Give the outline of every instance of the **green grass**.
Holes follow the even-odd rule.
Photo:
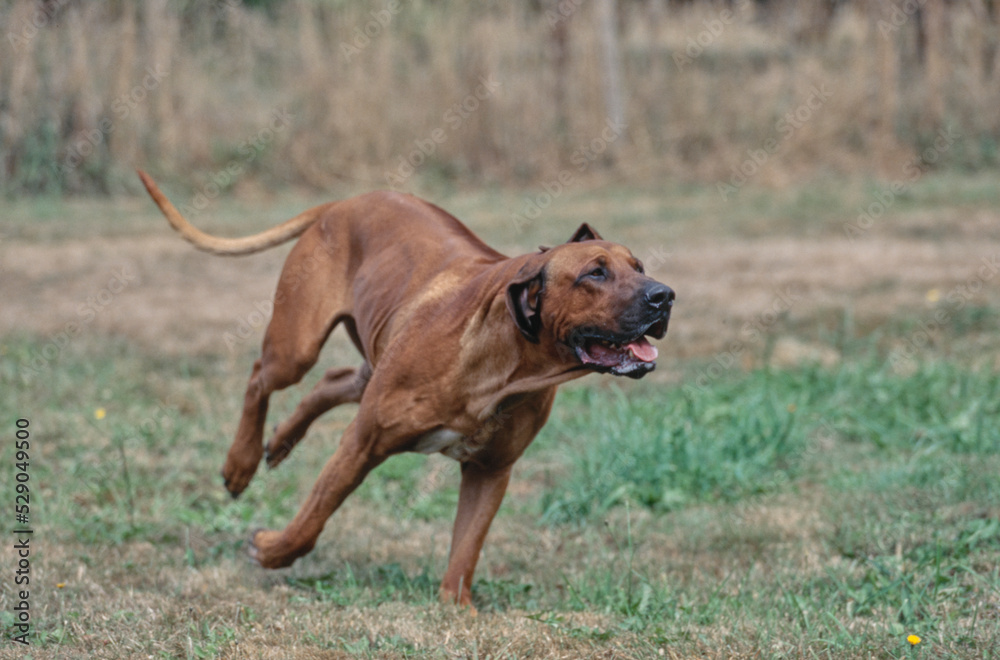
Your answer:
[[[992,371],[973,371],[947,363],[923,363],[912,374],[898,375],[887,362],[872,358],[828,369],[810,366],[792,370],[761,369],[703,387],[687,386],[665,390],[638,391],[631,397],[614,388],[569,390],[539,444],[556,435],[559,453],[572,459],[569,474],[564,475],[543,494],[544,519],[553,522],[580,521],[627,501],[662,512],[697,502],[734,502],[757,494],[777,492],[802,474],[804,464],[814,470],[818,443],[825,441],[852,443],[883,450],[894,460],[912,457],[934,473],[916,476],[907,465],[887,470],[881,467],[869,486],[880,488],[900,469],[921,488],[949,482],[936,472],[957,456],[968,454],[990,457],[1000,448],[1000,427],[993,420],[1000,418],[1000,375]],[[994,498],[997,489],[979,490],[979,497]],[[602,412],[580,417],[579,410]]]
[[[900,375],[885,361],[869,355],[828,368],[814,366],[734,372],[704,387],[639,384],[622,390],[601,380],[564,390],[550,420],[513,479],[530,487],[511,494],[495,525],[473,592],[482,619],[495,625],[532,625],[567,649],[609,649],[630,657],[647,657],[662,648],[681,657],[988,657],[1000,649],[1000,488],[997,426],[1000,376],[953,362],[927,361]],[[348,623],[337,633],[323,619],[404,606],[403,620],[423,621],[434,610],[456,495],[456,471],[434,457],[398,456],[379,468],[333,520],[318,549],[289,573],[273,574],[242,566],[242,539],[256,526],[280,526],[291,517],[331,447],[330,440],[311,436],[279,470],[262,473],[238,502],[227,498],[216,475],[236,418],[240,380],[222,356],[165,360],[117,339],[85,338],[66,350],[46,377],[25,379],[19,364],[46,342],[44,337],[21,335],[3,339],[1,425],[9,430],[20,415],[32,422],[32,513],[44,543],[34,559],[40,581],[34,618],[37,650],[85,652],[90,629],[140,653],[197,657],[238,654],[274,611],[282,612],[283,631],[309,647],[380,657],[420,657],[431,652],[405,627],[370,636]],[[190,620],[168,594],[189,593],[184,580],[209,581],[220,572],[231,582],[251,584],[218,607],[193,597],[208,614]],[[125,592],[167,599],[160,623],[129,621],[119,600]],[[108,573],[101,595],[83,588],[80,573]],[[320,435],[333,437],[352,411],[335,411]],[[3,626],[10,630],[10,580],[3,579]],[[286,413],[295,395],[276,401],[275,415]],[[137,625],[149,641],[124,644]],[[925,640],[915,649],[904,640],[913,632]]]
[[[766,375],[754,374],[744,381],[706,390],[672,388],[628,397],[619,390],[576,389],[565,394],[555,417],[540,444],[555,433],[561,440],[559,454],[572,457],[571,473],[557,480],[543,495],[544,520],[552,522],[579,522],[588,517],[601,514],[627,500],[657,511],[667,511],[698,502],[729,502],[778,489],[795,473],[793,464],[805,445],[805,435],[795,431],[794,405],[788,392],[776,393],[769,388]],[[595,411],[590,415],[580,417],[579,410]]]
[[[831,560],[821,576],[784,575],[785,560],[762,569],[780,573],[768,590],[750,595],[755,585],[754,573],[730,573],[711,586],[701,583],[688,592],[629,566],[630,546],[621,550],[627,570],[587,576],[572,586],[569,607],[605,609],[621,617],[620,626],[672,640],[670,632],[756,619],[766,628],[782,619],[795,622],[810,644],[835,654],[876,651],[902,657],[906,644],[895,650],[848,633],[859,626],[872,626],[900,639],[913,631],[942,640],[935,652],[945,657],[975,656],[998,645],[995,610],[1000,591],[996,561],[1000,554],[1000,504],[998,407],[1000,374],[929,362],[906,376],[895,374],[887,363],[869,360],[827,369],[758,370],[703,389],[690,387],[626,394],[581,388],[566,394],[540,444],[567,458],[567,470],[543,493],[544,520],[597,525],[610,508],[627,502],[656,511],[767,500],[767,494],[807,495],[804,490],[822,490],[830,501],[822,514],[830,530],[819,536]],[[730,580],[746,581],[730,594]]]

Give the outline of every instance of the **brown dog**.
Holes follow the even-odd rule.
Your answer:
[[[246,488],[264,455],[270,468],[280,464],[320,414],[347,401],[361,405],[296,518],[282,531],[259,530],[252,536],[250,554],[263,568],[285,567],[311,550],[329,517],[375,466],[397,452],[443,453],[461,463],[460,495],[448,565],[441,587],[441,598],[469,606],[472,578],[487,531],[505,493],[512,466],[545,423],[558,385],[594,371],[639,378],[655,368],[656,350],[645,337],[664,337],[674,299],[674,291],[644,275],[642,265],[625,247],[605,241],[584,223],[566,244],[510,259],[488,247],[458,220],[436,206],[409,195],[382,191],[316,207],[266,232],[239,240],[210,237],[191,226],[144,173],[138,172],[147,189],[173,227],[198,248],[220,254],[248,254],[303,235],[288,256],[278,283],[271,320],[245,394],[243,415],[222,471],[227,489],[236,497]],[[358,368],[330,369],[263,448],[262,435],[270,393],[297,383],[314,364],[327,336],[341,322],[365,360]]]

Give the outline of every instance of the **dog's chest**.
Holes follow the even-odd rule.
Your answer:
[[[451,429],[441,428],[428,433],[419,438],[413,447],[412,451],[425,454],[441,453],[460,462],[467,461],[482,448],[482,444],[476,442],[471,438]]]

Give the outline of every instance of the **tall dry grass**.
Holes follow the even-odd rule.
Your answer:
[[[780,11],[765,12],[751,3],[619,3],[618,23],[627,129],[608,132],[597,19],[591,3],[548,0],[539,8],[520,3],[394,2],[349,3],[315,0],[271,2],[271,12],[247,7],[235,0],[171,1],[0,0],[0,186],[9,193],[48,191],[116,191],[135,186],[131,170],[137,165],[180,180],[209,195],[238,183],[302,184],[323,189],[346,181],[359,188],[397,185],[406,188],[430,179],[541,186],[568,170],[574,177],[652,182],[665,177],[743,184],[741,176],[766,186],[829,173],[867,172],[901,179],[907,162],[932,145],[939,130],[948,126],[957,138],[934,154],[934,166],[987,167],[1000,162],[1000,60],[996,19],[979,0],[913,14],[899,13],[905,3],[846,3],[828,18],[815,3],[779,3]]]

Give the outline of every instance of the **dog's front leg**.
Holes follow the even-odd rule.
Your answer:
[[[346,498],[364,479],[366,475],[386,458],[388,454],[376,451],[376,444],[361,428],[356,418],[345,431],[337,450],[325,465],[309,496],[295,517],[283,531],[259,530],[253,533],[248,554],[264,568],[279,568],[291,565],[295,560],[311,551],[327,520]]]
[[[454,528],[448,567],[440,588],[440,596],[443,601],[454,602],[469,607],[475,614],[475,609],[471,604],[471,584],[478,559],[490,525],[502,502],[510,477],[512,465],[502,468],[486,468],[470,462],[463,464],[458,508]]]

